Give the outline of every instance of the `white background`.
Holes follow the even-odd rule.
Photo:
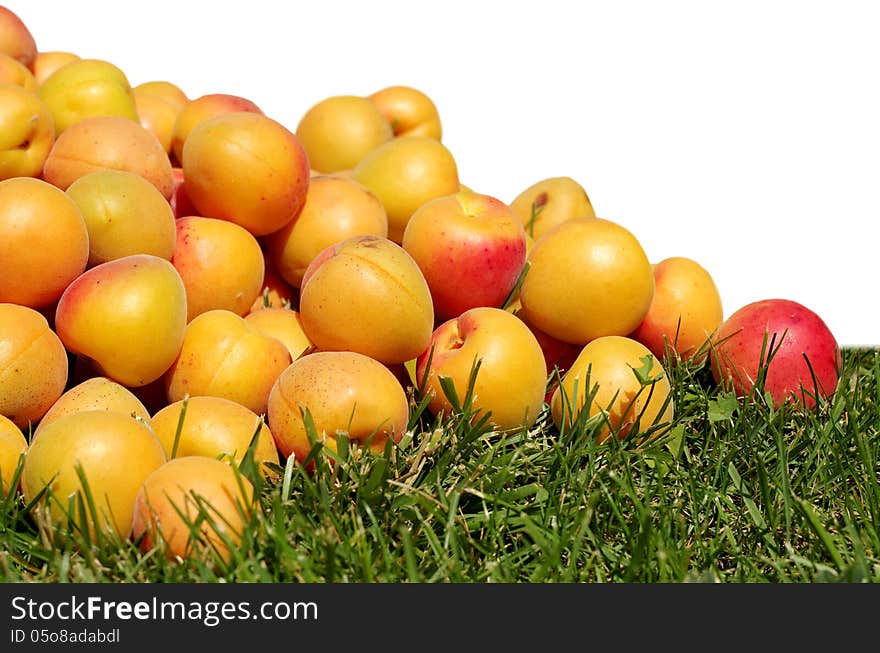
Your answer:
[[[880,214],[880,3],[847,1],[631,2],[493,2],[313,1],[287,3],[252,0],[201,2],[154,0],[147,2],[18,0],[3,2],[29,25],[40,50],[64,50],[112,62],[125,71],[132,85],[153,80],[171,80],[192,98],[215,91],[245,96],[293,131],[308,107],[327,96],[346,94],[365,95],[392,84],[408,84],[426,92],[440,109],[444,143],[456,157],[462,184],[508,202],[530,184],[550,176],[572,176],[586,189],[599,216],[624,224],[639,239],[653,263],[670,256],[693,257],[711,273],[722,296],[726,317],[745,303],[772,297],[795,299],[820,314],[842,345],[880,345],[880,316],[877,227]]]

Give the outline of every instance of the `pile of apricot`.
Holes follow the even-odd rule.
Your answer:
[[[17,15],[0,6],[0,475],[4,493],[20,491],[28,502],[41,495],[39,518],[49,525],[110,532],[183,558],[201,544],[226,556],[254,499],[253,485],[234,471],[251,444],[264,473],[287,461],[303,464],[313,447],[309,427],[332,452],[338,434],[379,453],[405,435],[416,395],[423,392],[435,417],[453,417],[472,382],[473,408],[499,430],[532,430],[549,404],[550,428],[565,429],[584,416],[602,421],[599,438],[661,432],[675,419],[666,361],[710,362],[717,380],[747,395],[757,375],[759,344],[769,331],[798,329],[801,337],[780,350],[767,384],[775,400],[815,400],[834,391],[837,381],[837,345],[820,318],[798,303],[770,300],[724,322],[720,294],[706,268],[688,257],[672,257],[652,264],[628,227],[596,215],[585,189],[570,176],[543,178],[508,202],[462,185],[453,153],[444,145],[438,108],[424,92],[406,85],[322,99],[294,125],[282,124],[263,112],[253,99],[220,92],[192,98],[170,80],[132,84],[112,62],[41,49]],[[205,509],[216,514],[197,539],[183,521]],[[75,510],[86,478],[95,510]],[[804,380],[818,378],[820,392],[807,396]]]

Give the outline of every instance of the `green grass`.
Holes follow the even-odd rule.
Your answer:
[[[227,565],[209,559],[175,564],[156,554],[141,555],[131,542],[59,542],[36,523],[16,494],[0,503],[0,576],[4,581],[77,582],[179,582],[227,580],[241,582],[616,582],[872,582],[880,580],[880,350],[844,349],[840,387],[831,400],[813,410],[773,409],[758,396],[740,401],[715,387],[706,366],[669,365],[676,409],[674,426],[663,440],[639,449],[633,439],[598,445],[588,425],[557,433],[546,411],[531,431],[505,435],[493,434],[484,421],[460,418],[438,423],[413,399],[412,432],[383,456],[342,450],[340,460],[330,465],[319,455],[313,474],[291,464],[260,488],[261,512]]]

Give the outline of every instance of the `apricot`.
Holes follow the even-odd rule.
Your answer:
[[[82,119],[58,136],[44,164],[43,179],[65,191],[77,179],[86,174],[105,169],[121,170],[138,174],[154,185],[166,200],[170,199],[174,186],[172,168],[168,156],[155,136],[135,121],[120,117],[105,116]]]
[[[243,317],[248,312],[263,288],[265,265],[263,252],[256,238],[244,228],[230,221],[188,215],[176,221],[176,244],[171,260],[183,280],[187,296],[187,322],[210,309],[225,309]]]
[[[39,95],[52,114],[55,122],[56,132],[60,135],[72,125],[84,119],[99,116],[114,116],[137,123],[139,121],[134,98],[128,78],[122,70],[110,62],[98,59],[76,59],[58,68],[39,85]]]
[[[182,156],[182,165],[188,195],[201,216],[225,219],[240,225],[257,237],[281,229],[298,214],[304,204],[309,183],[309,164],[305,151],[296,136],[276,121],[261,114],[245,112],[235,112],[220,115],[200,123],[188,134]]]
[[[146,93],[133,89],[135,104],[140,124],[155,136],[167,153],[171,153],[174,126],[178,113],[174,106],[157,95]]]
[[[390,126],[374,103],[367,98],[350,95],[342,95],[325,98],[309,108],[299,121],[295,133],[307,153],[311,168],[326,173],[353,168],[370,152],[392,138],[393,134]]]
[[[258,463],[273,463],[277,465],[279,461],[278,452],[271,431],[263,418],[241,404],[221,397],[205,396],[193,396],[169,404],[154,414],[150,422],[169,459],[197,455],[226,460],[232,460],[240,465],[259,427],[254,453],[254,460]]]
[[[535,239],[539,238],[555,226],[573,218],[585,218],[596,217],[592,204],[584,188],[571,177],[561,176],[544,179],[524,190],[511,202],[510,207],[523,224],[528,235]]]
[[[814,311],[800,303],[789,299],[773,298],[755,301],[739,308],[719,326],[711,352],[710,364],[713,377],[716,383],[735,392],[738,397],[748,397],[763,375],[763,391],[769,394],[773,405],[778,408],[788,402],[800,407],[813,408],[819,398],[830,398],[837,389],[841,367],[841,353],[836,338],[822,318]]]
[[[251,100],[237,95],[221,93],[212,93],[187,101],[179,110],[172,133],[172,147],[171,152],[178,163],[182,161],[184,143],[187,139],[190,132],[199,124],[204,121],[226,113],[237,112],[249,112],[263,115],[263,111]]]
[[[280,374],[292,362],[286,346],[275,338],[267,336],[232,311],[217,309],[200,314],[187,325],[179,355],[165,375],[167,397],[170,404],[189,396],[205,395],[225,398],[237,402],[258,414],[265,413],[271,387]]]
[[[433,138],[439,141],[442,136],[442,128],[438,110],[436,106],[429,96],[417,89],[406,85],[394,85],[382,89],[368,96],[392,128],[394,137],[411,136],[424,136]]]
[[[430,342],[434,321],[434,310],[427,282],[414,260],[403,248],[387,239],[376,236],[354,236],[328,248],[312,261],[304,275],[300,298],[300,315],[306,335],[320,350],[347,350],[359,352],[387,364],[402,363],[416,357],[424,351]]]
[[[460,400],[464,401],[475,364],[480,363],[473,387],[473,409],[480,414],[490,413],[489,421],[500,429],[529,428],[534,424],[542,407],[547,383],[546,363],[539,343],[526,325],[511,313],[494,307],[477,307],[443,323],[433,333],[430,347],[416,360],[416,380],[430,399],[429,409],[435,414],[451,414],[455,408],[441,387],[440,377],[450,378]]]
[[[31,503],[47,485],[49,490],[36,505],[49,505],[49,521],[56,527],[86,530],[93,536],[99,531],[105,533],[114,532],[123,539],[130,536],[135,498],[146,477],[165,462],[165,455],[161,445],[149,427],[122,413],[102,410],[89,410],[66,414],[43,429],[31,442],[22,471],[21,485],[25,501]],[[78,467],[83,473],[94,508],[92,512],[78,473]],[[77,505],[70,506],[74,498],[84,506],[85,522]]]
[[[144,420],[150,421],[150,414],[142,402],[134,395],[132,391],[109,378],[101,376],[96,376],[85,380],[65,391],[50,407],[42,418],[34,431],[35,435],[63,416],[71,413],[89,410],[101,410],[117,412],[127,415],[139,417]]]
[[[167,461],[145,479],[134,500],[132,536],[145,553],[162,544],[169,559],[180,560],[192,557],[217,557],[227,563],[231,558],[233,549],[240,543],[241,535],[253,513],[255,494],[252,483],[229,465],[215,459],[203,456],[187,456]]]
[[[152,96],[157,98],[172,106],[177,114],[181,111],[188,105],[190,101],[185,92],[178,86],[171,82],[163,80],[155,80],[141,83],[133,87],[133,92],[136,98],[139,96]]]
[[[599,218],[573,218],[557,226],[536,241],[529,256],[530,267],[521,286],[519,295],[523,314],[527,321],[548,334],[565,342],[583,345],[603,335],[628,335],[638,326],[649,309],[654,291],[654,278],[650,264],[641,245],[632,233],[619,224]]]
[[[0,415],[0,498],[7,496],[12,489],[12,481],[23,455],[27,452],[28,443],[21,430],[7,417]]]
[[[189,104],[189,100],[183,90],[171,82],[157,80],[143,83],[133,87],[132,91],[141,125],[155,135],[170,156],[173,152],[173,141],[177,119],[182,110]]]
[[[32,66],[37,53],[36,44],[33,35],[27,26],[16,13],[6,7],[0,6],[0,52],[12,57],[28,68]]]
[[[264,238],[270,260],[283,278],[295,288],[300,288],[305,270],[314,258],[326,248],[350,237],[362,235],[388,236],[388,223],[385,210],[378,198],[359,183],[349,179],[332,176],[311,177],[303,209],[299,214],[284,227]]]
[[[16,177],[39,177],[55,137],[54,125],[50,112],[35,94],[20,87],[8,84],[0,84],[0,180]]]
[[[586,345],[565,374],[560,385],[553,393],[551,401],[551,416],[557,428],[569,427],[580,418],[583,410],[589,418],[602,414],[602,425],[598,432],[598,441],[603,442],[614,434],[620,439],[645,432],[656,426],[660,428],[651,431],[651,438],[658,437],[671,422],[674,412],[669,379],[660,361],[643,344],[624,336],[600,336]]]
[[[277,339],[284,344],[291,356],[291,360],[295,360],[313,346],[311,342],[306,335],[298,312],[289,308],[279,307],[269,307],[250,313],[243,319],[266,335]]]
[[[389,438],[398,443],[408,427],[409,405],[404,390],[395,376],[388,368],[370,357],[354,352],[340,352],[316,352],[295,360],[278,378],[269,396],[268,419],[279,451],[285,457],[293,456],[301,464],[311,448],[304,418],[307,410],[315,427],[316,437],[334,452],[337,446],[336,439],[339,432],[344,432],[352,442],[378,452],[383,451]]]
[[[175,248],[175,220],[171,206],[154,185],[139,175],[131,172],[119,170],[100,170],[81,176],[69,186],[66,192],[76,203],[82,214],[89,233],[89,267],[115,259],[134,254],[149,254],[170,260]]]
[[[11,84],[21,87],[30,92],[36,93],[38,88],[37,83],[31,71],[25,66],[17,60],[0,52],[0,84]]]
[[[454,194],[429,200],[413,213],[404,232],[402,246],[415,260],[426,279],[433,299],[435,316],[443,321],[459,316],[468,309],[482,306],[501,307],[514,289],[526,259],[526,240],[523,228],[508,206],[494,197],[470,191],[459,191]]]
[[[388,238],[400,245],[407,222],[416,209],[429,200],[439,197],[456,193],[460,188],[457,165],[450,151],[436,139],[423,136],[398,137],[375,148],[354,167],[352,177],[377,196],[385,208],[388,220]]]
[[[181,277],[169,261],[150,254],[136,254],[102,263],[86,271],[67,287],[58,302],[55,317],[56,330],[66,348],[73,353],[91,358],[101,374],[127,387],[141,387],[161,377],[174,361],[182,346],[187,314],[186,293]]]
[[[38,86],[42,86],[46,79],[59,68],[64,65],[82,59],[79,55],[70,52],[62,51],[38,51],[32,65],[31,69]]]
[[[0,302],[10,302],[36,308],[44,308],[58,300],[65,288],[82,273],[86,266],[89,254],[88,231],[82,215],[75,202],[63,192],[45,181],[26,176],[0,181]]]
[[[701,360],[705,358],[708,342],[723,320],[722,302],[717,288],[709,272],[694,260],[684,257],[670,257],[652,266],[655,282],[655,290],[649,310],[638,327],[630,336],[648,347],[657,358],[664,360],[668,346],[671,354],[683,360],[692,359],[699,351]]]

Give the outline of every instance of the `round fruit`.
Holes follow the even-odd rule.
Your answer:
[[[440,377],[450,377],[460,401],[466,396],[474,367],[479,362],[480,366],[473,385],[473,410],[483,413],[491,412],[490,422],[500,429],[529,428],[534,424],[542,407],[547,383],[546,363],[540,345],[528,327],[514,315],[498,308],[478,307],[466,311],[457,318],[445,322],[434,331],[430,347],[416,361],[416,381],[431,399],[429,407],[434,414],[450,414],[455,409],[440,384]]]
[[[265,414],[270,391],[276,379],[292,360],[285,345],[275,338],[267,336],[236,314],[224,309],[216,309],[200,314],[187,325],[179,355],[165,375],[168,402],[176,402],[187,396],[205,395],[225,398],[241,404],[258,414]]]
[[[150,383],[160,377],[173,363],[182,345],[186,323],[186,292],[180,276],[169,261],[152,255],[138,254],[109,261],[87,270],[67,287],[58,302],[55,314],[55,324],[59,337],[70,352],[93,359],[100,373],[127,387],[139,387]]]
[[[38,86],[42,86],[46,79],[59,68],[68,63],[82,59],[78,55],[64,51],[46,51],[37,53],[31,68]]]
[[[376,106],[385,119],[391,125],[394,137],[411,136],[424,136],[433,138],[439,141],[442,135],[442,126],[437,108],[433,101],[423,92],[412,87],[401,85],[397,85],[384,88],[370,95],[369,98]]]
[[[268,307],[252,312],[245,316],[245,321],[266,335],[275,338],[284,344],[291,356],[291,360],[295,360],[313,346],[304,331],[299,313],[289,308],[281,307]]]
[[[589,418],[602,414],[598,437],[600,443],[614,434],[620,439],[650,431],[650,437],[656,437],[666,430],[673,417],[674,410],[669,379],[661,363],[644,345],[627,337],[615,336],[604,336],[595,339],[585,346],[564,376],[560,385],[553,393],[551,401],[551,413],[554,424],[560,429],[569,428],[581,419],[585,410]]]
[[[657,358],[664,359],[668,345],[671,353],[683,360],[691,359],[699,351],[701,360],[705,359],[706,345],[724,319],[720,295],[710,274],[696,261],[683,257],[672,257],[652,266],[655,282],[655,290],[649,310],[637,329],[629,336],[647,346]]]
[[[63,393],[68,377],[68,357],[61,340],[50,328],[46,318],[34,309],[10,303],[0,303],[0,415],[6,416],[22,430],[37,422]]]
[[[151,420],[151,425],[169,459],[197,455],[226,460],[230,459],[240,464],[259,428],[253,459],[258,463],[279,463],[278,452],[271,432],[263,418],[239,403],[219,397],[205,396],[192,396],[170,404],[155,413]]]
[[[582,345],[604,335],[628,335],[640,324],[650,306],[654,291],[654,278],[650,264],[642,247],[633,234],[619,224],[599,218],[574,218],[557,226],[535,242],[529,257],[530,266],[520,290],[520,300],[524,317],[537,328],[562,341]]]
[[[230,221],[194,216],[188,216],[176,220],[176,244],[171,261],[183,280],[187,295],[188,321],[209,310],[224,309],[241,316],[248,312],[263,288],[265,265],[264,254],[256,238],[243,227]]]
[[[413,213],[428,200],[458,192],[460,188],[457,165],[450,151],[436,139],[424,136],[407,136],[393,139],[375,148],[356,165],[352,172],[352,178],[362,184],[379,198],[386,210],[388,221],[388,238],[397,243],[401,243],[406,225]]]
[[[296,136],[279,123],[259,113],[235,112],[222,114],[198,124],[188,135],[182,153],[182,166],[188,196],[201,216],[225,219],[240,225],[257,237],[280,229],[296,217],[304,204],[309,183],[309,163],[305,151]]]
[[[408,400],[401,385],[389,369],[372,358],[353,352],[316,352],[297,359],[280,375],[271,392],[268,408],[268,419],[279,450],[284,457],[293,456],[301,464],[312,449],[304,416],[307,412],[314,425],[318,441],[335,451],[337,432],[345,432],[350,440],[378,452],[385,450],[387,438],[398,443],[406,430],[409,414]]]
[[[264,237],[271,261],[283,278],[294,287],[299,288],[306,269],[313,259],[326,248],[348,238],[361,235],[387,236],[388,222],[384,207],[374,195],[359,183],[349,179],[336,176],[311,177],[304,206],[298,216],[281,229]]]
[[[590,200],[586,192],[580,184],[570,177],[562,176],[544,179],[524,190],[511,202],[510,207],[522,223],[528,235],[535,239],[539,238],[555,226],[570,219],[596,217]]]
[[[393,137],[391,127],[375,105],[369,99],[355,96],[333,96],[325,99],[312,106],[302,117],[296,128],[296,133],[307,153],[311,168],[324,173],[351,169],[370,152]]]
[[[93,117],[78,121],[57,138],[44,164],[43,179],[65,191],[77,179],[89,173],[105,169],[121,170],[138,174],[154,185],[167,200],[171,197],[174,186],[172,167],[166,153],[155,136],[133,120],[119,117]]]
[[[300,315],[306,335],[320,350],[341,350],[356,351],[387,364],[403,363],[421,354],[430,342],[434,319],[433,307],[429,289],[422,273],[410,255],[400,246],[387,239],[374,236],[356,236],[330,247],[313,260],[305,272],[300,299]]]
[[[446,320],[460,315],[467,310],[476,307],[501,307],[513,289],[526,261],[526,238],[522,227],[507,205],[493,197],[471,191],[460,191],[454,194],[430,200],[416,210],[408,222],[401,245],[416,261],[429,286],[437,319]]]
[[[37,49],[34,37],[26,25],[16,13],[6,7],[0,6],[0,51],[16,59],[25,66],[30,67],[33,63],[37,54]]]
[[[81,120],[99,116],[114,116],[137,123],[139,119],[132,90],[125,73],[111,62],[95,59],[76,59],[56,69],[43,83],[39,89],[40,97],[52,113],[57,134],[61,134]]]
[[[819,315],[805,306],[792,300],[777,298],[757,301],[743,306],[727,318],[718,329],[710,359],[713,376],[716,382],[731,388],[741,397],[749,396],[764,371],[763,389],[770,394],[776,408],[791,399],[808,407],[814,406],[818,397],[830,397],[837,389],[841,361],[839,347],[833,334]]]
[[[92,536],[97,530],[114,532],[124,539],[130,536],[135,498],[145,478],[166,461],[161,445],[150,429],[132,417],[122,413],[98,410],[70,413],[49,425],[34,438],[26,456],[21,479],[22,490],[26,502],[31,503],[47,486],[49,490],[37,505],[48,502],[50,519],[53,524],[62,528],[75,526],[83,532],[87,527]],[[80,479],[79,470],[83,474],[88,487],[84,488]],[[82,506],[86,517],[84,522],[78,506]]]
[[[133,503],[134,519],[132,530],[133,539],[140,542],[141,551],[146,552],[163,543],[168,559],[185,559],[191,556],[209,558],[216,556],[228,563],[253,512],[255,493],[252,483],[226,463],[204,456],[188,456],[169,460],[146,478]]]
[[[202,122],[222,114],[234,112],[247,112],[263,114],[262,110],[254,103],[247,99],[236,95],[221,93],[213,93],[198,97],[184,103],[180,107],[172,132],[171,152],[178,163],[182,161],[183,147],[191,131]]]
[[[75,202],[61,190],[42,180],[24,177],[0,181],[0,302],[9,302],[36,308],[48,307],[59,298],[67,286],[85,270],[89,255],[88,231],[81,213]]]
[[[52,405],[39,422],[35,431],[35,435],[63,416],[71,413],[89,410],[102,410],[116,412],[149,421],[150,415],[143,403],[127,388],[106,377],[96,376],[85,380],[64,392]]]
[[[138,174],[120,170],[101,170],[81,176],[69,186],[66,192],[76,203],[85,221],[89,234],[89,267],[112,260],[135,254],[149,254],[165,259],[170,259],[175,248],[175,220],[171,206],[155,186]]]
[[[54,123],[48,108],[42,103],[37,95],[20,87],[8,84],[0,84],[0,180],[16,177],[40,177],[44,163],[53,144],[55,136]]]

